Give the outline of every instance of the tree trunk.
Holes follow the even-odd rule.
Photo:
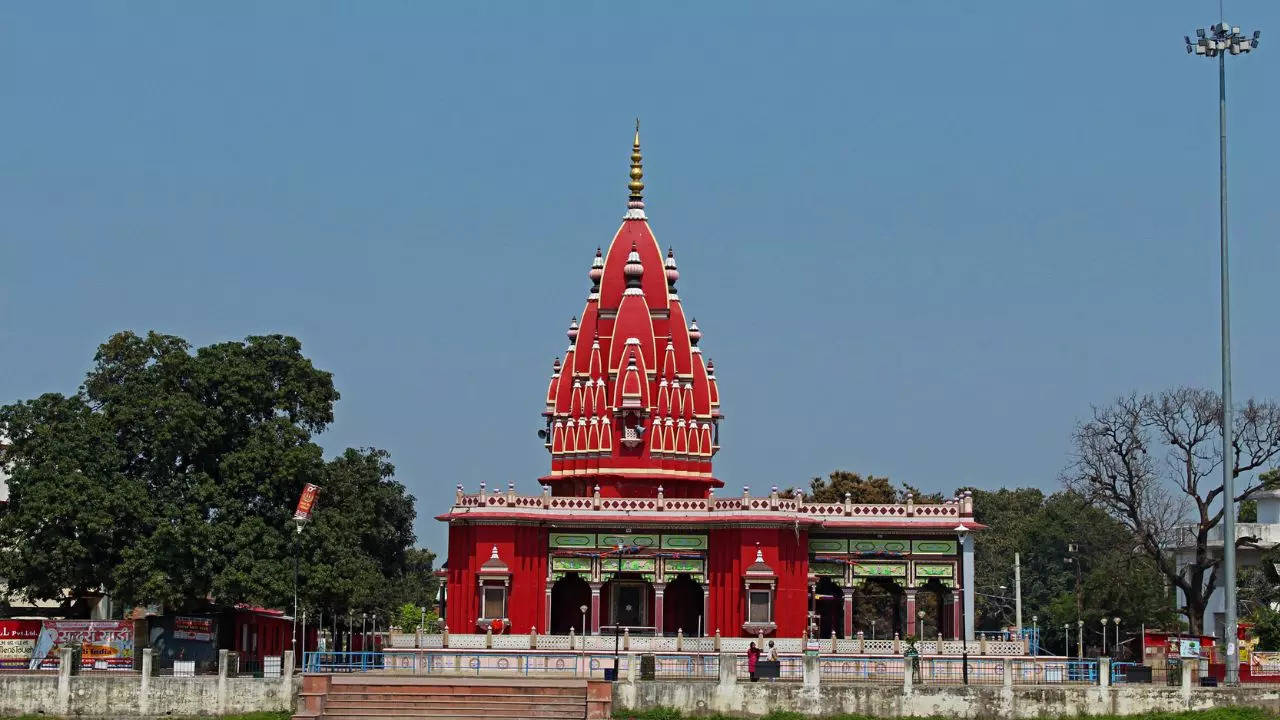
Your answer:
[[[1205,611],[1207,607],[1207,600],[1198,594],[1194,597],[1184,594],[1185,602],[1185,611],[1188,621],[1189,633],[1192,635],[1201,635],[1204,633],[1203,622]]]

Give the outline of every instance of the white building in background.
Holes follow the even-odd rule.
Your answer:
[[[1253,497],[1257,502],[1257,522],[1247,523],[1237,522],[1235,526],[1236,539],[1251,538],[1251,545],[1237,547],[1237,567],[1242,568],[1257,566],[1265,553],[1280,544],[1280,490],[1255,493]],[[1218,585],[1210,596],[1203,618],[1203,626],[1206,633],[1212,632],[1221,642],[1225,635],[1225,607],[1220,572],[1218,578]],[[1179,528],[1176,543],[1178,564],[1180,569],[1194,561],[1194,527]],[[1221,523],[1209,533],[1208,548],[1212,556],[1221,558],[1223,542],[1223,524]],[[1185,607],[1185,598],[1180,590],[1177,599],[1180,607]]]

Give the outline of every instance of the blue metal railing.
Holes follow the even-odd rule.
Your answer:
[[[309,651],[304,653],[303,671],[312,673],[353,672],[361,672],[386,669],[386,655],[381,652],[368,651],[348,652]]]

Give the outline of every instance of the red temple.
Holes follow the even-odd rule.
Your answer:
[[[543,436],[552,461],[539,496],[517,496],[513,485],[466,495],[459,485],[454,507],[437,518],[449,523],[445,621],[454,632],[601,633],[623,628],[632,634],[736,635],[874,637],[918,635],[971,636],[972,584],[972,500],[965,495],[942,504],[815,503],[784,496],[715,495],[724,484],[713,476],[712,461],[720,448],[720,394],[713,364],[703,356],[699,326],[686,313],[676,288],[680,276],[672,250],[663,254],[645,215],[642,157],[638,128],[632,149],[628,209],[606,252],[597,251],[587,273],[591,284],[583,312],[570,323],[564,359],[556,359],[545,395]]]

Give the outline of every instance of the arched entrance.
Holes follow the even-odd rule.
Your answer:
[[[553,585],[551,595],[551,634],[567,634],[571,627],[579,636],[591,627],[591,592],[588,583],[580,577],[578,573],[568,573]],[[583,606],[587,607],[584,624]]]
[[[853,632],[863,631],[865,639],[892,639],[895,632],[901,637],[905,628],[905,597],[901,587],[892,582],[879,579],[869,579],[855,590],[853,628]]]
[[[834,633],[839,638],[844,638],[844,603],[842,590],[830,577],[823,577],[818,582],[815,589],[814,605],[819,629],[819,637],[828,638]]]
[[[675,580],[667,583],[664,594],[663,621],[662,635],[674,635],[679,631],[683,631],[684,636],[691,637],[698,635],[703,620],[703,588],[687,574],[679,574]]]
[[[945,614],[945,608],[944,597],[948,597],[951,592],[936,580],[932,580],[916,590],[916,604],[917,612],[924,612],[924,617],[917,622],[922,625],[916,629],[920,639],[936,638],[940,635],[945,635],[948,623]]]

